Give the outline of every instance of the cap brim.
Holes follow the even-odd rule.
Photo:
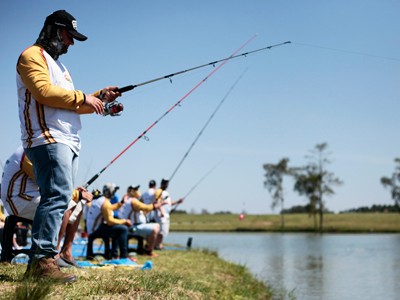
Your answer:
[[[71,30],[67,31],[73,36],[73,38],[79,41],[83,41],[87,40],[87,37],[86,36],[82,34],[77,31]]]

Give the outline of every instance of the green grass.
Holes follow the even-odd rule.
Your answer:
[[[280,215],[246,215],[244,220],[239,220],[239,216],[235,214],[207,215],[173,214],[171,217],[171,231],[265,231],[267,232],[282,231]],[[352,232],[356,233],[377,232],[387,233],[396,232],[400,232],[400,214],[396,213],[351,213],[347,214],[324,214],[324,232]],[[285,217],[285,226],[283,231],[294,232],[301,232],[314,231],[314,219],[307,214],[287,214]]]
[[[128,267],[121,267],[89,269],[69,269],[67,271],[79,275],[78,282],[66,285],[42,281],[38,282],[23,281],[22,277],[26,267],[25,265],[0,264],[0,299],[145,299],[262,299],[272,299],[272,292],[265,284],[255,279],[245,267],[230,263],[220,259],[214,252],[204,250],[174,251],[159,251],[160,256],[152,259],[153,263],[153,269],[148,271],[135,270]],[[137,263],[144,263],[147,258],[139,255]]]

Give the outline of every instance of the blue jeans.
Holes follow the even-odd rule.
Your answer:
[[[57,247],[58,236],[63,216],[66,209],[71,198],[78,167],[78,157],[66,144],[56,143],[24,149],[25,153],[32,163],[36,182],[39,187],[41,199],[33,220],[32,229],[32,244],[29,255],[31,260],[33,258],[54,257],[57,253],[56,247]]]
[[[96,235],[109,237],[112,238],[112,252],[111,254],[113,258],[118,257],[118,246],[120,251],[119,256],[121,258],[128,258],[128,227],[124,225],[120,224],[110,226],[106,224],[102,223],[96,230]]]

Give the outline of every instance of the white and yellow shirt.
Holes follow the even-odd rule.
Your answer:
[[[62,143],[67,145],[77,154],[79,154],[80,146],[80,139],[78,133],[81,128],[80,114],[93,112],[93,110],[87,106],[83,106],[85,100],[85,96],[83,92],[74,90],[74,86],[70,74],[66,68],[59,60],[55,61],[44,49],[39,46],[35,45],[28,48],[20,55],[17,65],[17,74],[16,79],[17,83],[19,112],[21,131],[21,138],[24,148],[29,148],[41,145],[53,143]],[[99,91],[92,95],[99,95]]]

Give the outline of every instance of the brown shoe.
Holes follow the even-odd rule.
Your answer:
[[[56,264],[55,259],[51,258],[43,258],[38,260],[34,260],[30,265],[29,263],[26,271],[24,275],[24,279],[31,279],[35,280],[40,279],[47,279],[61,282],[66,283],[71,283],[77,281],[77,277],[72,274],[68,274],[61,271],[59,266]]]

